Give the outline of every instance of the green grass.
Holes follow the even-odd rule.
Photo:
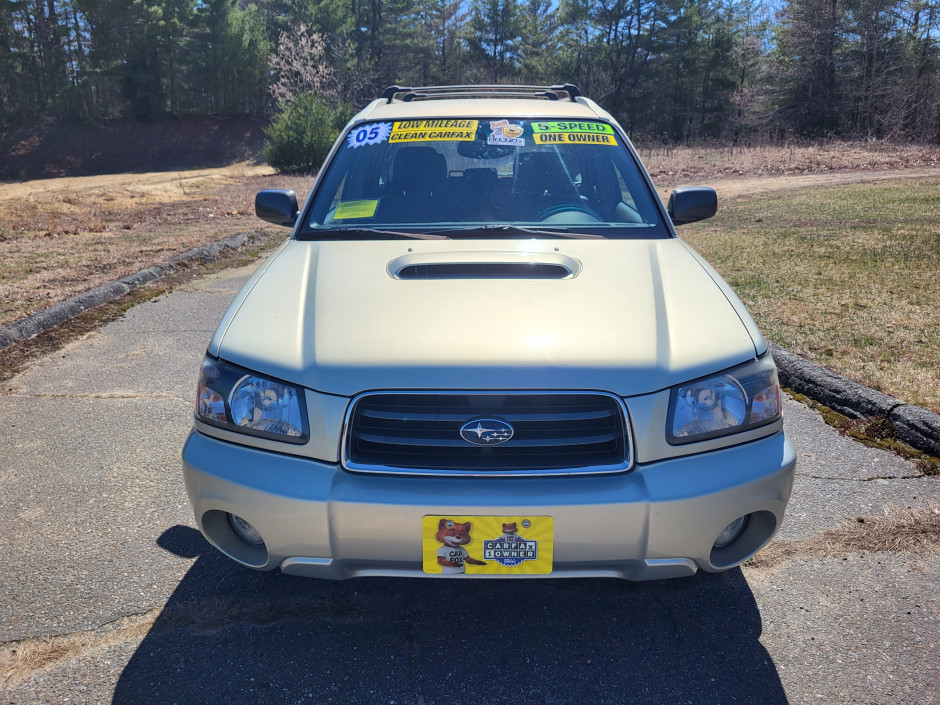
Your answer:
[[[768,338],[839,373],[910,402],[940,411],[940,179],[794,190],[730,199],[722,203],[715,219],[681,228],[679,234],[715,266],[743,299]]]

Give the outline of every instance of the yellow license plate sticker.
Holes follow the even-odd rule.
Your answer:
[[[553,544],[554,522],[551,516],[496,516],[428,515],[422,518],[423,567],[424,573],[451,575],[494,574],[503,575],[531,575],[551,573],[553,564]]]

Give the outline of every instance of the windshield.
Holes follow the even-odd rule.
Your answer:
[[[639,169],[610,124],[598,121],[491,119],[438,119],[361,123],[350,129],[321,182],[298,237],[309,238],[351,235],[366,237],[412,233],[443,233],[449,237],[470,236],[502,237],[517,234],[532,236],[598,235],[608,237],[664,237],[668,234]]]

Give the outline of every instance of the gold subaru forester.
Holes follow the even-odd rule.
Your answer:
[[[606,576],[639,581],[732,569],[764,546],[781,526],[793,481],[795,453],[781,425],[781,388],[766,343],[739,299],[713,269],[676,235],[675,226],[711,217],[718,205],[712,188],[678,188],[665,208],[617,120],[571,86],[390,87],[351,120],[335,144],[301,208],[292,191],[261,191],[255,209],[262,219],[293,228],[289,239],[261,266],[235,298],[210,342],[198,382],[194,428],[183,449],[183,472],[198,527],[217,549],[250,568],[332,579],[360,576],[427,576],[488,578]]]

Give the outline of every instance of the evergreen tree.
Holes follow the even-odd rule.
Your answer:
[[[805,134],[827,134],[837,130],[840,121],[837,109],[836,78],[836,56],[841,51],[840,32],[844,9],[838,0],[791,0],[783,9],[780,15],[770,77],[775,94],[772,101],[776,123]]]
[[[498,84],[514,77],[517,73],[521,47],[523,26],[520,7],[517,0],[476,0],[470,26],[470,37],[469,42],[472,58],[477,62],[480,79],[487,83]]]
[[[202,69],[197,76],[203,95],[207,98],[213,112],[226,114],[252,112],[259,112],[264,105],[268,79],[267,70],[270,48],[259,10],[254,4],[240,9],[236,0],[209,0],[200,8],[197,19],[199,29],[197,45],[201,55],[197,63]]]

